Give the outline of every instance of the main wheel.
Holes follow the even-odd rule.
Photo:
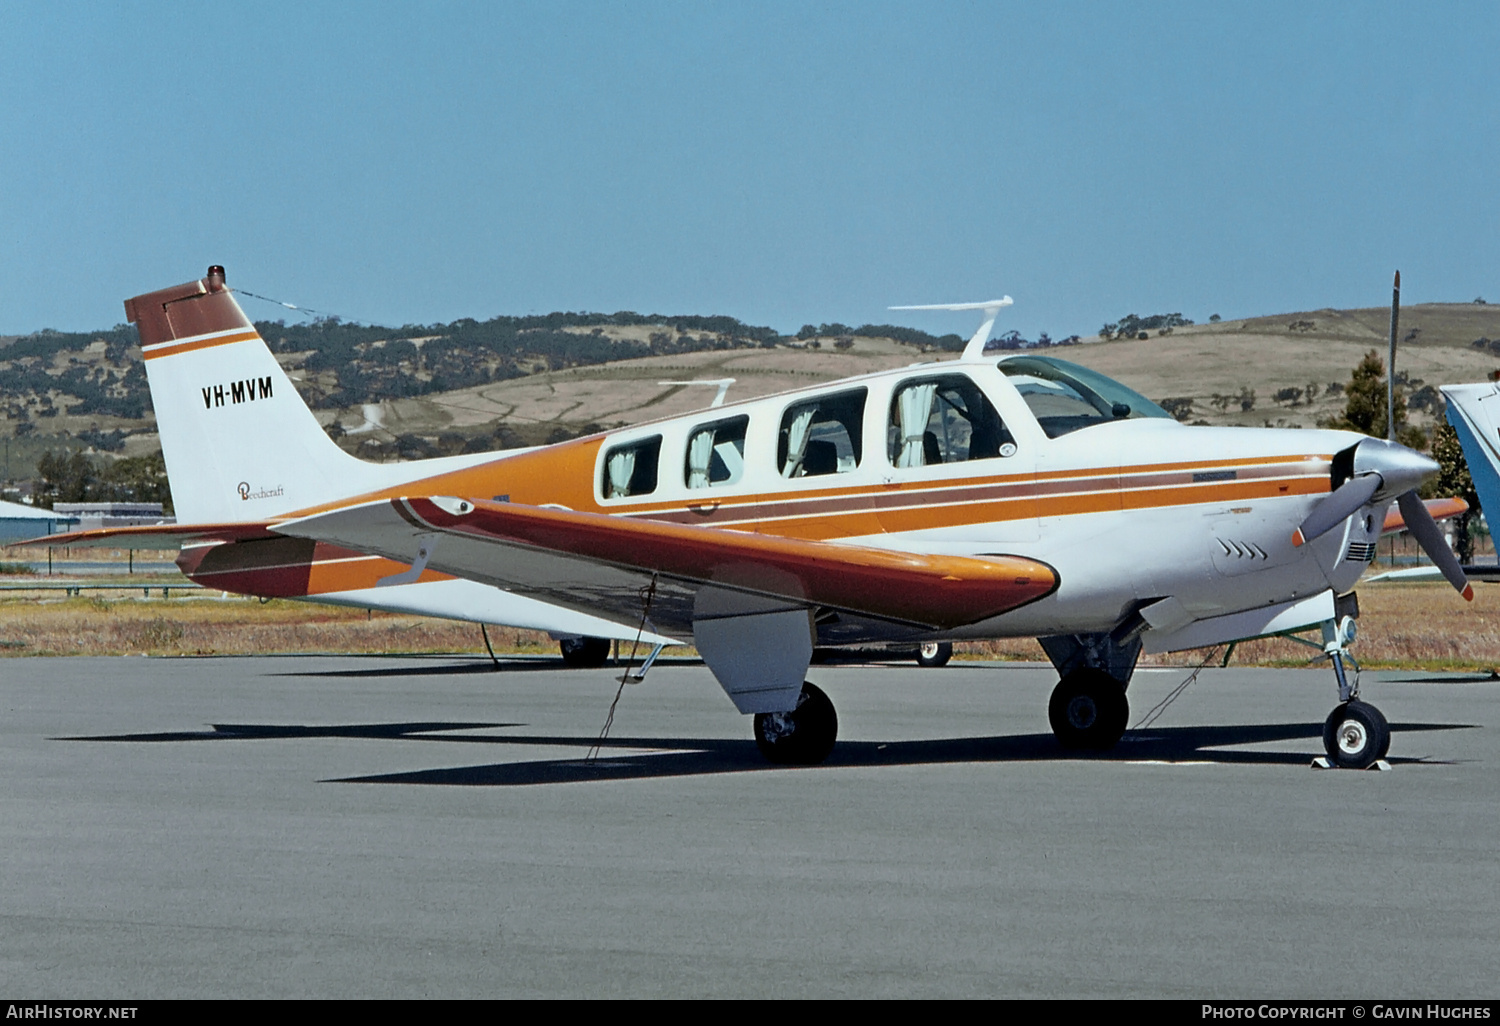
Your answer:
[[[1129,709],[1123,684],[1100,669],[1076,669],[1060,680],[1053,692],[1049,704],[1049,721],[1060,744],[1066,749],[1104,751],[1113,747],[1123,735],[1128,721]]]
[[[919,648],[916,660],[919,666],[931,668],[942,667],[950,661],[953,651],[953,644],[946,642],[930,642],[922,644]]]
[[[572,668],[595,668],[604,666],[608,660],[611,644],[610,639],[589,637],[562,639],[559,643],[562,659],[565,666]]]
[[[824,692],[809,682],[804,682],[795,711],[783,713],[756,714],[754,718],[754,730],[757,747],[769,762],[780,765],[815,765],[824,762],[835,745],[837,734],[837,715],[833,705]]]
[[[1337,706],[1325,722],[1324,731],[1325,751],[1333,764],[1343,768],[1366,769],[1387,754],[1391,740],[1389,726],[1382,713],[1374,706],[1355,700]]]

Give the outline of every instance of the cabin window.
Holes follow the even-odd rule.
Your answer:
[[[893,395],[888,436],[889,454],[892,464],[898,467],[916,467],[1010,456],[1016,452],[1014,439],[987,397],[971,379],[963,375],[944,375],[903,381]]]
[[[749,417],[742,416],[699,426],[689,436],[685,474],[688,489],[699,489],[713,486],[734,484],[742,479],[744,470],[744,444]]]
[[[661,436],[657,435],[611,448],[605,456],[600,493],[607,499],[616,499],[653,493],[657,486]]]
[[[778,442],[778,466],[781,477],[790,479],[828,475],[853,471],[861,460],[862,422],[867,390],[859,389],[820,397],[788,406],[782,420]]]
[[[1026,356],[1002,360],[998,366],[1020,393],[1047,436],[1053,438],[1085,428],[1118,420],[1142,418],[1172,418],[1165,410],[1122,384],[1087,368],[1055,358]]]

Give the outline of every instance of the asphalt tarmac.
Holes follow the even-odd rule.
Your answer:
[[[0,664],[0,978],[13,998],[702,996],[1323,998],[1443,999],[1500,997],[1500,683],[1466,675],[1365,673],[1364,693],[1395,725],[1390,772],[1312,771],[1335,690],[1330,671],[1206,670],[1156,722],[1105,757],[1069,757],[1053,743],[1045,721],[1051,670],[992,666],[815,666],[809,674],[838,705],[842,742],[825,767],[775,770],[761,762],[742,719],[701,666],[666,665],[623,693],[598,760],[585,759],[618,687],[610,671],[562,671],[555,662],[424,658],[270,657],[183,659],[9,659]],[[1141,671],[1132,687],[1132,723],[1188,675],[1187,671]]]

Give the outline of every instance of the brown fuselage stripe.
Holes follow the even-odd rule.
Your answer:
[[[680,512],[691,508],[759,508],[764,504],[786,504],[817,503],[828,509],[836,509],[843,500],[863,495],[882,497],[916,492],[922,495],[908,497],[907,502],[929,503],[933,494],[958,490],[985,490],[1007,486],[1036,489],[1045,483],[1080,482],[1067,490],[1127,487],[1148,476],[1164,477],[1159,483],[1190,483],[1195,471],[1236,470],[1236,481],[1268,477],[1327,477],[1331,458],[1299,455],[1236,458],[1108,468],[1091,467],[1073,470],[969,477],[953,480],[911,480],[839,487],[834,474],[828,488],[807,491],[804,497],[781,492],[716,497],[714,489],[707,489],[691,500],[680,499],[640,503],[595,505],[600,512],[618,512],[633,516]]]
[[[929,487],[873,493],[866,489],[766,502],[726,502],[625,513],[628,517],[722,526],[775,523],[774,533],[803,533],[802,528],[821,521],[837,534],[848,534],[829,521],[853,515],[865,520],[873,513],[885,531],[913,530],[997,520],[1061,515],[1322,493],[1328,489],[1327,465],[1299,460],[1245,468],[1233,481],[1193,482],[1192,471],[1112,472],[1058,481],[1040,481],[1012,478],[990,484]]]

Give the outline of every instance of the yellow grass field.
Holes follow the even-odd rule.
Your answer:
[[[14,592],[0,601],[0,653],[11,656],[66,655],[211,655],[289,653],[380,653],[485,652],[479,625],[279,600],[266,602],[234,596],[220,599],[217,592],[186,597],[142,599],[139,586],[133,595],[124,590],[61,599],[53,593]],[[498,652],[556,652],[556,646],[542,633],[492,627],[489,635]]]
[[[268,602],[193,592],[187,597],[142,599],[138,584],[133,591],[93,593],[94,597],[61,598],[56,592],[8,592],[0,601],[0,655],[152,655],[163,656],[296,653],[400,654],[405,653],[485,653],[478,625],[277,600]],[[1467,604],[1444,585],[1381,585],[1363,587],[1359,595],[1363,615],[1354,653],[1364,667],[1484,670],[1500,667],[1500,586],[1477,585],[1475,602]],[[1320,656],[1313,650],[1281,639],[1243,643],[1232,656],[1235,664],[1298,666]],[[960,644],[957,658],[1041,660],[1045,658],[1034,640]],[[556,653],[555,643],[539,632],[493,627],[489,634],[497,653]],[[1143,658],[1143,665],[1196,665],[1209,655],[1204,651]]]

